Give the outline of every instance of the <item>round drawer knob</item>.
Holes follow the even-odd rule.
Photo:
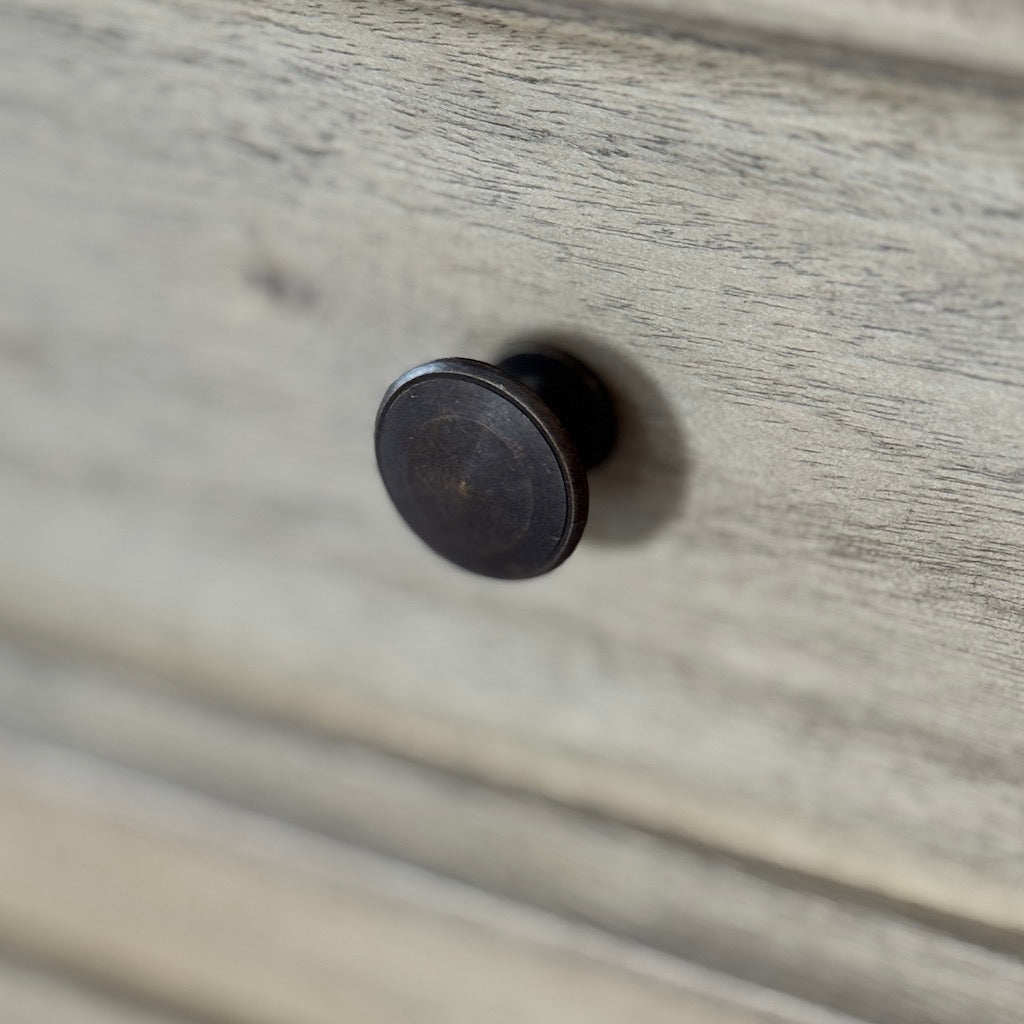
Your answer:
[[[606,388],[587,367],[561,350],[545,349],[513,354],[496,365],[460,358],[440,359],[417,367],[402,375],[386,392],[377,415],[375,435],[377,462],[386,488],[396,508],[414,532],[437,553],[465,569],[488,576],[509,579],[533,577],[554,569],[573,552],[586,524],[588,509],[587,471],[608,456],[616,434],[614,410]]]

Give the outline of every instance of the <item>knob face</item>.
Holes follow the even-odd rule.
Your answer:
[[[404,374],[387,391],[378,412],[375,433],[377,461],[384,484],[396,508],[415,533],[437,553],[465,569],[491,577],[517,579],[536,576],[555,568],[573,551],[585,525],[588,506],[587,480],[579,452],[561,422],[534,391],[500,368],[470,359],[452,358],[427,363]]]

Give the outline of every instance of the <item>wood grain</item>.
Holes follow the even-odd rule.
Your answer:
[[[469,888],[158,783],[109,769],[98,762],[6,737],[0,753],[0,863],[6,883],[0,890],[0,940],[82,974],[219,1024],[303,1024],[440,1022],[609,1023],[634,1018],[659,1024],[689,1019],[707,1024],[851,1024],[851,1020],[537,912],[528,911]]]
[[[1018,81],[1024,68],[1024,7],[1012,0],[768,0],[474,0],[481,4],[588,19],[600,18],[633,31],[695,36],[722,44],[749,48],[796,47],[803,56],[815,56],[833,60],[878,58],[903,71],[939,73],[944,66],[956,72],[979,72]]]
[[[409,861],[509,899],[601,930],[691,963],[835,1010],[890,1024],[954,1024],[964,1020],[1010,1021],[1024,1000],[1024,967],[1019,946],[1010,956],[987,936],[946,934],[932,921],[917,921],[902,908],[869,903],[831,887],[806,888],[806,881],[723,857],[715,851],[671,841],[527,796],[498,791],[353,744],[331,742],[145,690],[131,677],[34,653],[0,639],[0,742],[45,744],[111,762],[324,837]]]
[[[139,1005],[124,1002],[73,980],[46,972],[35,966],[0,960],[0,1018],[7,1024],[188,1024],[184,1018],[168,1016]]]
[[[878,899],[893,899],[956,930],[993,929],[1012,946],[1024,931],[1024,675],[1022,671],[1024,146],[1019,98],[507,12],[429,3],[201,3],[184,0],[105,0],[100,5],[14,0],[0,9],[0,360],[0,616],[15,630],[151,670],[154,682],[381,749]],[[389,511],[371,460],[369,429],[383,387],[408,365],[446,353],[488,357],[509,334],[551,325],[587,332],[591,358],[616,384],[628,426],[621,455],[596,482],[590,540],[555,577],[508,588],[455,573],[416,546]]]

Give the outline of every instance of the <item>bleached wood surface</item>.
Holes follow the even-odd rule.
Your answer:
[[[902,69],[906,62],[918,63],[933,73],[941,73],[944,65],[951,70],[978,72],[1019,80],[1024,67],[1024,6],[1014,0],[497,0],[504,7],[562,14],[569,18],[602,19],[621,26],[651,33],[702,36],[717,42],[750,47],[800,47],[803,55],[828,59],[889,62],[891,69]]]
[[[161,779],[228,803],[228,817],[244,810],[320,837],[410,861],[525,906],[535,907],[660,951],[671,958],[824,1007],[891,1024],[954,1024],[967,1020],[1011,1020],[1024,1002],[1024,964],[992,934],[945,934],[933,920],[916,920],[907,908],[868,900],[818,881],[816,886],[763,865],[723,858],[719,852],[662,838],[520,794],[501,792],[362,747],[250,720],[141,688],[134,678],[26,650],[0,638],[0,745],[76,752],[95,775],[95,757],[123,770]],[[36,774],[55,782],[50,760],[35,753]],[[123,856],[112,843],[111,864]]]
[[[991,946],[1017,950],[1024,925],[1024,709],[1022,681],[1024,203],[1022,101],[1012,92],[836,68],[567,20],[439,3],[201,3],[184,0],[8,0],[0,23],[0,619],[28,637],[113,658],[228,706],[383,749],[487,784],[496,783],[858,895],[898,901],[954,936],[982,932]],[[555,324],[602,338],[592,356],[617,388],[630,425],[622,455],[595,484],[590,539],[557,575],[513,588],[462,576],[418,548],[387,507],[369,451],[373,411],[386,384],[406,366],[445,353],[488,357],[509,334]]]
[[[83,984],[26,964],[0,960],[0,1018],[7,1024],[190,1024],[185,1018],[167,1015]]]
[[[852,1024],[850,1019],[527,908],[307,832],[59,749],[23,742],[5,733],[0,749],[0,864],[6,884],[0,889],[0,942],[64,968],[207,1021],[259,1024],[335,1024],[344,1020],[373,1024],[513,1022],[611,1024],[631,1019],[655,1022],[700,1021],[706,1024]]]

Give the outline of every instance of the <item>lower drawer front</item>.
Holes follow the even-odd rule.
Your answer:
[[[90,8],[49,0],[46,20],[17,0],[0,15],[4,192],[0,253],[0,615],[10,628],[100,653],[209,700],[362,743],[856,892],[890,897],[936,919],[1016,937],[1024,927],[1021,668],[1022,452],[1024,191],[1019,98],[932,81],[924,83],[517,15],[413,4],[401,20],[372,5],[298,9],[277,0],[254,8],[111,0]],[[593,518],[581,550],[552,577],[509,586],[460,574],[421,548],[393,515],[376,475],[369,434],[384,386],[407,366],[444,354],[489,358],[508,337],[543,328],[565,330],[616,390],[626,430],[617,457],[593,479]]]
[[[81,998],[29,976],[8,987],[0,960],[0,1015],[4,1021],[62,996],[70,1008],[158,1007],[187,1019],[287,1024],[326,1021],[620,1021],[626,1016],[717,1024],[854,1024],[854,1020],[928,1024],[1013,1020],[1024,996],[1024,966],[1002,936],[779,869],[508,789],[502,790],[412,761],[153,690],[139,677],[28,648],[0,637],[0,916],[0,949],[76,978]],[[75,1019],[55,1013],[28,1021]]]
[[[2,752],[0,863],[8,883],[0,897],[0,941],[43,958],[77,978],[78,991],[0,965],[0,1009],[12,1024],[57,1020],[74,1024],[187,1024],[182,1012],[200,1021],[246,1021],[252,1024],[333,1024],[339,1020],[386,1024],[416,1021],[606,1023],[634,1017],[659,1024],[688,1019],[710,1024],[831,1024],[827,1014],[680,964],[637,946],[604,938],[463,887],[274,822],[246,815],[67,755],[42,755],[53,775],[73,774],[75,787],[39,785],[39,752],[6,744]],[[166,1007],[166,1017],[145,1009],[154,1004]],[[33,766],[22,778],[21,760]]]

